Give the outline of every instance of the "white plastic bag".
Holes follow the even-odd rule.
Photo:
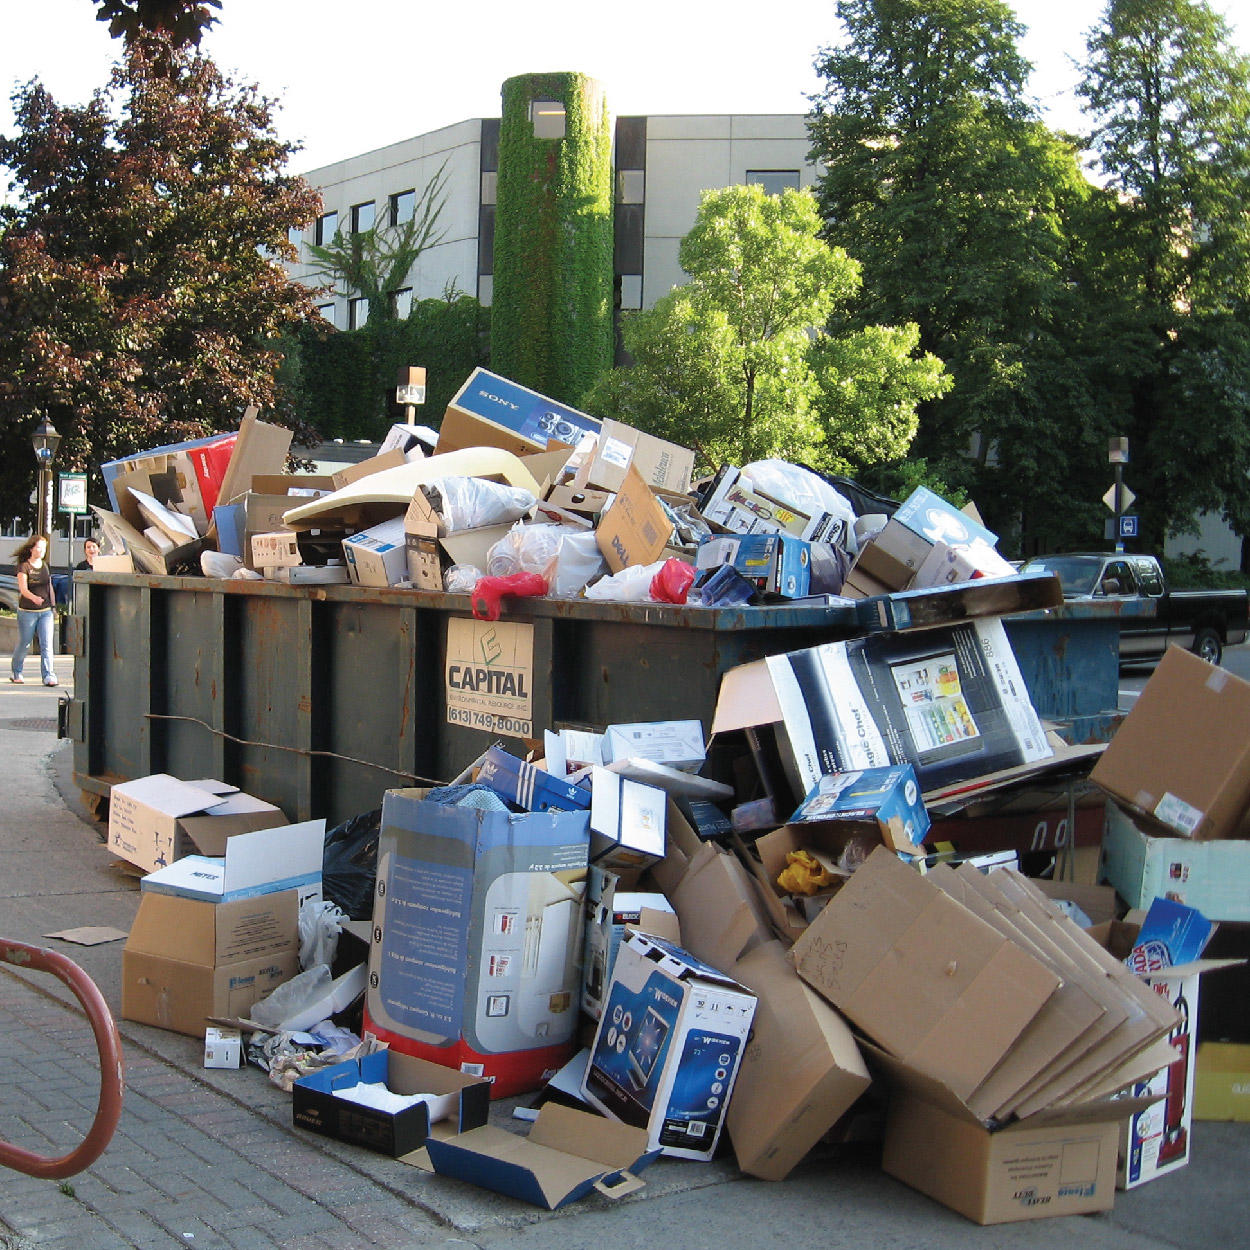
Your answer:
[[[857,549],[853,532],[856,514],[849,500],[831,485],[812,471],[779,459],[766,459],[742,466],[741,472],[760,492],[810,515],[819,511],[827,512],[843,521],[839,531],[825,541],[836,541],[854,554]]]
[[[566,532],[560,542],[554,566],[548,575],[551,595],[568,597],[576,595],[591,581],[608,569],[597,544],[594,530],[572,530]]]
[[[648,565],[632,566],[599,580],[586,588],[584,594],[587,599],[614,602],[651,602],[650,589],[651,581],[663,566],[663,560]]]
[[[300,907],[298,918],[300,945],[299,959],[301,968],[309,968],[319,964],[332,965],[337,949],[338,938],[347,916],[334,902],[327,900],[307,900]]]
[[[315,1004],[329,992],[332,981],[329,965],[319,964],[309,968],[279,986],[269,995],[253,1004],[248,1013],[249,1018],[266,1031],[278,1033],[285,1021],[296,1019],[299,1014]]]
[[[526,514],[537,503],[536,498],[530,491],[476,477],[449,476],[438,480],[433,485],[441,495],[440,513],[447,532],[452,533],[514,521]]]

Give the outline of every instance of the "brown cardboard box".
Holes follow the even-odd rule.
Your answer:
[[[596,532],[596,541],[611,571],[616,573],[629,566],[651,564],[659,558],[667,545],[672,532],[672,525],[663,509],[637,470],[630,466],[618,494],[612,505],[602,517]]]
[[[438,540],[443,531],[441,520],[422,490],[418,487],[404,517],[408,578],[414,586],[421,589],[442,591],[443,583]]]
[[[1169,648],[1091,772],[1091,779],[1120,802],[1158,823],[1162,830],[1201,841],[1250,835],[1250,683],[1177,647]]]
[[[593,454],[586,457],[574,478],[574,489],[598,488],[609,491],[619,491],[624,483],[627,469],[632,465],[651,488],[681,495],[688,494],[695,456],[691,450],[642,432],[620,422],[608,419],[603,421]]]
[[[122,982],[122,1018],[202,1038],[209,1017],[244,1018],[253,1004],[299,971],[298,889],[288,890],[220,903],[144,891],[123,955]]]
[[[932,550],[933,544],[926,538],[892,518],[875,537],[861,548],[855,562],[854,569],[861,575],[866,575],[894,590],[906,589]]]

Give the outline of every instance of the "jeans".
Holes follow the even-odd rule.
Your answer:
[[[18,610],[18,643],[13,653],[10,670],[14,676],[21,676],[24,660],[34,638],[38,635],[42,678],[46,682],[54,677],[53,658],[53,643],[54,611],[50,608],[39,611]]]

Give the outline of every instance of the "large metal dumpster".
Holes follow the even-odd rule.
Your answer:
[[[65,710],[63,733],[74,740],[74,780],[87,795],[107,796],[111,784],[159,771],[188,779],[217,777],[280,806],[292,821],[323,816],[334,823],[375,807],[388,787],[445,781],[499,737],[524,737],[557,724],[590,726],[668,718],[699,718],[709,728],[722,673],[733,666],[776,653],[863,634],[869,626],[855,605],[758,607],[727,610],[550,600],[519,600],[496,628],[473,622],[467,596],[385,589],[112,574],[78,574],[76,626],[69,641],[75,656],[74,693]],[[1082,740],[1115,713],[1117,656],[1115,621],[1085,605],[1020,615],[1008,623],[1038,713],[1066,722]],[[530,719],[515,714],[517,690],[499,689],[494,723],[478,709],[492,705],[491,694],[455,663],[466,644],[480,649],[484,663],[518,646]]]

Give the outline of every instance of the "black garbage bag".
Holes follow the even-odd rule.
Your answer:
[[[381,818],[381,807],[356,816],[330,830],[325,837],[323,857],[323,896],[339,906],[351,920],[368,920],[372,918]]]

